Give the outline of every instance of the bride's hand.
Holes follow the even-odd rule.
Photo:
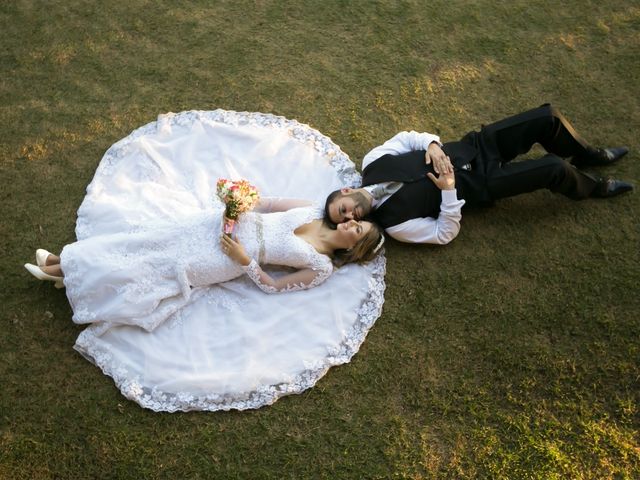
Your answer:
[[[221,238],[221,243],[223,252],[236,262],[246,267],[251,262],[251,258],[247,254],[243,246],[235,239],[225,234],[223,234]]]

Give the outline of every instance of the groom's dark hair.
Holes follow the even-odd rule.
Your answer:
[[[336,229],[336,224],[331,221],[329,210],[329,206],[333,201],[337,197],[342,194],[341,190],[339,189],[330,193],[326,199],[324,211],[325,213],[324,217],[325,223],[333,229]]]

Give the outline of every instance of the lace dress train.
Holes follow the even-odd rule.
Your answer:
[[[320,204],[331,190],[360,181],[352,163],[327,137],[304,125],[271,115],[216,111],[165,115],[114,145],[104,156],[79,211],[76,232],[79,241],[64,248],[60,258],[75,322],[90,324],[77,339],[75,348],[112,378],[125,396],[155,411],[242,409],[261,407],[286,394],[298,393],[313,385],[331,366],[348,362],[379,315],[383,300],[384,256],[365,266],[349,265],[334,271],[330,261],[292,233],[299,226],[323,215],[319,207],[299,208],[277,213],[248,213],[237,223],[237,234],[254,262],[244,270],[220,251],[222,206],[214,193],[216,178],[245,178],[258,186],[262,195],[301,198]],[[304,281],[276,293],[266,280],[286,273],[282,267],[261,269],[259,265],[283,265],[312,272]]]

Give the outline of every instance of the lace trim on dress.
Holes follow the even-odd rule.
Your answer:
[[[258,264],[254,259],[252,259],[248,266],[243,266],[243,270],[246,272],[249,277],[260,289],[266,293],[277,293],[278,291],[276,288],[265,284],[261,281],[260,275],[262,272],[262,270]]]
[[[327,353],[326,357],[311,364],[305,365],[306,369],[289,381],[273,385],[264,385],[254,391],[221,395],[216,394],[196,395],[189,392],[167,393],[156,388],[151,389],[142,386],[139,380],[131,377],[124,366],[117,364],[107,350],[100,347],[96,337],[100,336],[90,328],[81,333],[74,348],[99,367],[107,375],[111,376],[122,393],[128,398],[151,410],[168,412],[200,410],[205,411],[256,409],[273,403],[283,396],[300,393],[314,385],[331,367],[348,363],[364,341],[369,330],[380,315],[383,306],[385,285],[384,280],[386,261],[384,255],[380,255],[366,266],[371,272],[370,290],[357,313],[358,319],[339,345]]]

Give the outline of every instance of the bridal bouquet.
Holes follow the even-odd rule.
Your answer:
[[[224,234],[231,235],[233,231],[235,223],[240,214],[251,210],[258,203],[259,199],[258,189],[245,180],[234,181],[222,178],[217,181],[217,196],[226,204],[225,213]]]

